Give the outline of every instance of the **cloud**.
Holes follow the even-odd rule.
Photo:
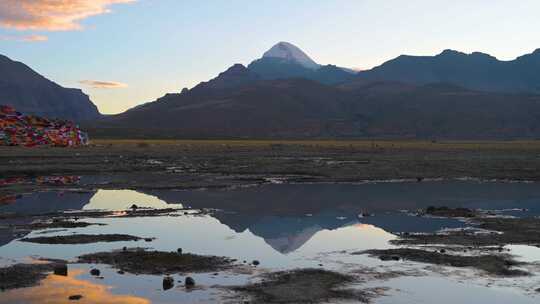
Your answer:
[[[11,36],[0,36],[0,40],[9,41],[28,42],[43,42],[48,40],[48,36],[38,35],[19,36],[15,36],[9,35]]]
[[[111,81],[107,81],[89,80],[81,80],[83,81],[79,81],[79,83],[92,88],[99,89],[113,89],[124,88],[128,87],[128,85],[124,83]]]
[[[47,41],[48,39],[48,37],[43,35],[27,35],[29,36],[25,36],[21,37],[21,41],[28,42],[38,42]]]
[[[82,29],[80,21],[89,17],[110,12],[109,6],[114,4],[135,2],[137,0],[0,0],[0,26],[10,28],[21,30],[65,31]]]

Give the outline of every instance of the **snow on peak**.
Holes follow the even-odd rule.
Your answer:
[[[292,44],[287,42],[280,42],[274,46],[263,55],[263,58],[281,58],[293,62],[300,64],[306,68],[315,69],[321,67],[299,48]]]

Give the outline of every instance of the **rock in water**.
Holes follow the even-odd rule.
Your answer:
[[[62,265],[55,266],[53,270],[53,272],[55,275],[66,276],[68,275],[68,268],[66,264],[60,264]]]
[[[163,290],[168,290],[174,287],[174,278],[170,276],[165,276],[163,280]]]
[[[96,276],[100,276],[100,270],[98,269],[91,269],[90,272],[91,275]]]
[[[68,300],[73,301],[77,301],[83,298],[83,296],[81,295],[72,295],[68,297]]]
[[[191,277],[186,277],[185,282],[185,287],[190,288],[195,286],[195,280]]]

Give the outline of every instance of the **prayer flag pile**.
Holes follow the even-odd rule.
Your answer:
[[[74,123],[70,121],[54,119],[49,119],[31,115],[24,115],[16,111],[13,107],[0,105],[0,145],[15,146],[22,146],[31,147],[44,145],[66,147],[79,146],[89,144],[88,135],[84,132]]]

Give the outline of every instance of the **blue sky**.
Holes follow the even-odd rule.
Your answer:
[[[34,23],[28,23],[28,14],[39,14],[33,11],[20,13],[21,7],[0,7],[0,53],[27,64],[46,77],[64,86],[82,88],[98,106],[103,113],[117,113],[141,103],[151,101],[169,92],[178,92],[184,87],[191,87],[216,75],[235,63],[249,64],[278,41],[288,41],[298,46],[319,63],[366,69],[380,64],[401,54],[434,55],[448,48],[466,52],[483,51],[506,61],[540,48],[539,20],[540,1],[472,0],[443,1],[431,0],[296,0],[292,1],[242,0],[217,0],[211,1],[171,0],[57,0],[59,4],[72,1],[81,5],[77,14],[85,16],[73,21],[69,15],[57,22],[40,15]],[[91,80],[126,84],[105,88],[95,88],[79,82],[83,80]],[[3,0],[8,2],[19,1],[39,5],[40,0]],[[15,20],[19,15],[26,23],[19,23]],[[108,14],[99,9],[111,9]],[[41,39],[26,39],[31,36]],[[20,41],[25,40],[43,40],[47,41]],[[18,10],[15,14],[7,10]]]

